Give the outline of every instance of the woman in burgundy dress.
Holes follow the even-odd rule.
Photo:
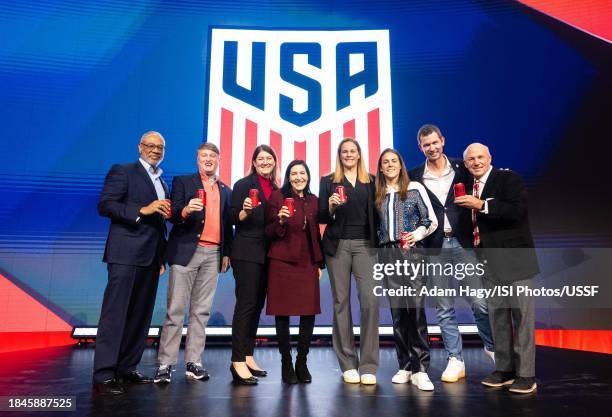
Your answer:
[[[295,160],[288,165],[282,189],[272,192],[266,208],[266,222],[265,233],[271,244],[268,254],[269,261],[267,299],[267,314],[276,316],[275,321],[279,347],[282,358],[282,379],[284,383],[311,382],[312,378],[308,370],[306,363],[314,326],[315,315],[320,313],[319,280],[323,263],[323,257],[320,247],[320,237],[317,212],[318,206],[318,198],[310,192],[310,173],[305,161]],[[297,356],[294,369],[292,362],[289,326],[289,316],[300,316]]]

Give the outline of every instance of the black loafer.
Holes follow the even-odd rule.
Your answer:
[[[253,376],[260,377],[266,377],[267,375],[267,371],[263,370],[259,370],[253,369],[247,365],[247,367]]]
[[[121,375],[121,377],[124,381],[132,383],[141,384],[145,384],[152,383],[154,382],[153,378],[142,375],[139,371],[135,370],[134,370]]]
[[[532,393],[537,389],[537,385],[535,377],[517,377],[514,381],[514,383],[510,386],[509,391],[513,393],[524,394]]]
[[[507,372],[495,371],[483,380],[480,382],[485,386],[498,388],[501,387],[508,386],[514,383],[515,378],[515,374],[512,372]]]
[[[110,379],[102,382],[98,382],[93,384],[95,391],[100,394],[121,395],[125,393],[126,391],[122,384],[115,378]]]

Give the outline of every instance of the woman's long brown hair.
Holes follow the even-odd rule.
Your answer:
[[[382,162],[383,158],[386,153],[392,153],[397,156],[400,163],[400,171],[398,184],[399,188],[400,199],[405,200],[407,196],[408,188],[410,183],[410,179],[407,172],[405,164],[402,157],[398,151],[387,147],[381,154],[378,160],[375,184],[376,188],[375,195],[375,207],[381,208],[387,193],[387,186],[385,177],[382,171]]]
[[[258,157],[259,153],[263,151],[269,153],[274,158],[275,166],[271,174],[270,178],[272,186],[275,190],[279,186],[278,181],[278,176],[279,168],[276,153],[273,148],[264,144],[260,144],[262,145],[257,146],[253,152],[252,156],[251,169],[251,174],[256,174],[256,169],[254,163]]]

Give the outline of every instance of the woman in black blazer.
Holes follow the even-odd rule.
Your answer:
[[[375,188],[373,177],[367,172],[359,144],[355,139],[345,138],[340,143],[338,148],[335,172],[321,178],[319,202],[319,222],[327,224],[322,241],[322,246],[332,288],[334,316],[333,325],[333,344],[343,375],[344,381],[348,383],[376,384],[376,373],[379,361],[379,337],[378,330],[379,320],[378,301],[373,292],[374,282],[372,274],[376,256],[377,237],[376,230],[377,222],[374,201]],[[356,352],[353,332],[350,301],[351,275],[355,278],[360,304],[361,331],[360,336],[360,356]],[[343,185],[348,200],[342,203],[336,189]]]
[[[257,377],[263,377],[268,374],[258,366],[253,357],[256,333],[262,308],[265,301],[267,286],[266,256],[269,245],[265,237],[265,224],[264,215],[267,202],[273,190],[277,190],[277,158],[273,149],[266,145],[260,145],[253,152],[251,174],[235,183],[232,196],[230,213],[235,227],[235,235],[231,255],[231,261],[235,283],[236,302],[232,322],[232,362],[230,369],[235,382],[246,385],[257,385]],[[255,207],[250,196],[250,190],[257,190],[260,204]]]

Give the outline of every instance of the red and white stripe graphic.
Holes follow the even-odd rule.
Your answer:
[[[322,132],[316,137],[286,137],[269,127],[255,122],[246,117],[242,117],[223,107],[220,114],[220,148],[221,158],[219,171],[220,179],[227,184],[233,185],[236,181],[248,174],[251,169],[251,157],[254,150],[259,144],[266,144],[271,146],[277,154],[279,170],[279,179],[283,175],[287,165],[294,159],[305,159],[311,171],[311,188],[313,192],[317,192],[320,177],[332,171],[335,167],[337,146],[344,137],[354,137],[361,145],[363,158],[369,171],[375,175],[377,162],[381,149],[380,111],[376,108],[359,117],[345,121],[336,128]]]

